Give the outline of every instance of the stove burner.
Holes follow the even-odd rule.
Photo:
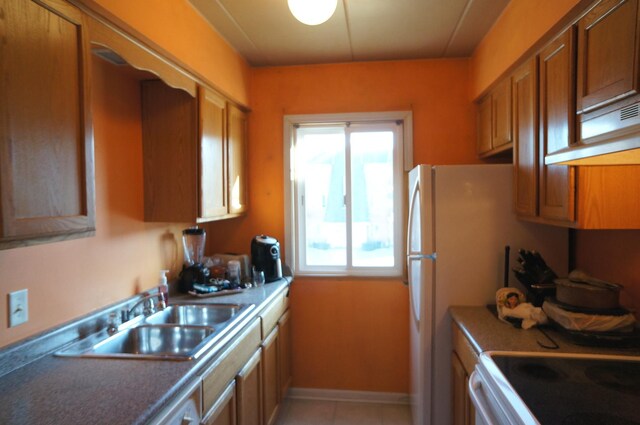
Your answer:
[[[639,425],[639,423],[637,422],[614,416],[602,413],[588,412],[584,412],[582,413],[577,413],[569,415],[562,420],[562,425]]]
[[[539,380],[551,382],[554,382],[564,378],[564,374],[544,364],[539,363],[535,362],[529,363],[522,363],[517,366],[517,371],[521,373],[522,375]]]
[[[623,393],[637,396],[640,395],[640,369],[636,367],[632,368],[626,363],[610,363],[612,364],[590,366],[586,368],[584,372],[587,377],[595,383],[606,388],[614,390]]]

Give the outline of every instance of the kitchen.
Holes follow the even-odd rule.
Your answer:
[[[101,1],[83,2],[206,79],[228,97],[250,107],[248,161],[249,212],[243,217],[205,224],[209,239],[206,252],[247,252],[250,238],[263,231],[284,240],[282,116],[289,114],[413,110],[414,164],[481,164],[476,153],[476,99],[563,16],[586,2],[562,1],[541,5],[535,1],[513,2],[470,58],[347,63],[285,67],[252,68],[185,2],[160,2],[150,12],[143,2]],[[135,78],[113,70],[112,66],[92,58],[91,101],[95,142],[96,234],[92,237],[0,251],[2,294],[29,288],[29,322],[16,328],[0,328],[1,347],[15,342],[155,286],[159,269],[171,268],[170,278],[175,278],[180,266],[172,247],[187,223],[163,224],[145,222],[139,87]],[[397,359],[408,359],[408,294],[400,279],[319,279],[298,277],[291,288],[294,387],[407,394],[409,386],[409,365]],[[637,269],[640,259],[639,230],[579,230],[575,232],[574,264],[603,279],[625,283],[624,304],[633,305],[640,297],[640,284]],[[368,362],[362,362],[362,347],[366,347]],[[170,21],[174,31],[166,31],[164,24]],[[7,318],[6,302],[0,308]],[[354,305],[360,314],[353,318]]]

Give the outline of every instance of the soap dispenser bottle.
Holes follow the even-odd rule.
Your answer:
[[[165,309],[168,304],[169,300],[169,287],[167,278],[166,274],[170,271],[168,270],[160,270],[160,277],[158,287],[160,301],[161,305],[160,307]]]

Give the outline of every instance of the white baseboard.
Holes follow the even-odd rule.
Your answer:
[[[360,402],[374,403],[397,404],[409,404],[409,395],[404,393],[389,393],[383,392],[361,391],[338,390],[330,389],[298,388],[290,388],[287,396],[291,399],[303,399],[318,400],[337,401]]]

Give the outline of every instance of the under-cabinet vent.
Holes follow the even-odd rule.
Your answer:
[[[636,104],[626,107],[620,110],[620,121],[637,117],[640,115],[640,108],[639,106],[640,104],[636,103]]]
[[[92,53],[111,63],[115,65],[122,66],[128,64],[123,58],[116,53],[109,49],[105,48],[93,48]]]

